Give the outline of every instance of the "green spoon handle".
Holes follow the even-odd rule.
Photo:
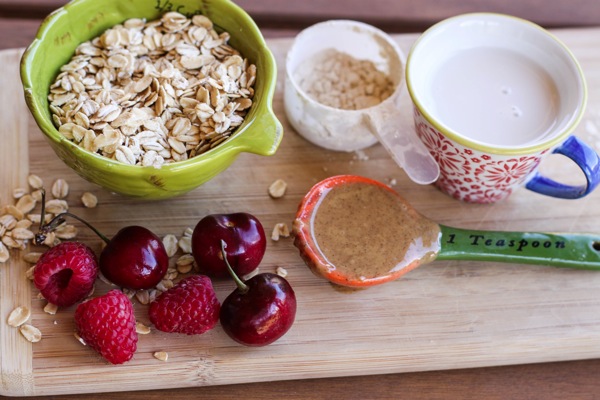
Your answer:
[[[575,234],[508,232],[501,232],[461,229],[440,225],[441,231],[441,248],[437,260],[457,260],[488,261],[555,266],[582,269],[600,270],[600,235]]]

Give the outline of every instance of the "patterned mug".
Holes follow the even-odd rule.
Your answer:
[[[523,186],[530,190],[553,197],[575,199],[589,194],[600,183],[600,157],[593,149],[571,134],[581,119],[587,99],[585,80],[579,64],[567,47],[542,28],[528,21],[500,14],[476,13],[449,18],[431,27],[415,42],[408,56],[406,71],[408,89],[413,102],[415,128],[419,137],[439,164],[440,176],[436,184],[441,190],[459,200],[476,203],[492,203],[506,198],[516,189]],[[561,184],[539,173],[538,166],[545,156],[553,153],[563,155],[574,161],[585,174],[586,184],[579,186]]]

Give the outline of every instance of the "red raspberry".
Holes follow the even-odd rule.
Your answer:
[[[73,305],[89,294],[92,289],[98,273],[98,265],[96,257],[92,250],[84,244],[77,242],[63,242],[45,252],[38,261],[34,270],[34,283],[46,300],[55,305],[66,307]]]
[[[190,335],[203,333],[213,328],[216,324],[219,318],[220,305],[213,288],[211,281],[207,276],[195,275],[184,279],[167,291],[163,293],[154,301],[150,304],[149,313],[150,320],[159,331],[183,333]]]
[[[128,297],[119,290],[114,289],[102,296],[87,301],[80,304],[75,311],[75,321],[77,332],[87,345],[97,351],[100,355],[113,364],[121,364],[131,359],[136,350],[138,338],[136,331],[136,323],[132,304]]]

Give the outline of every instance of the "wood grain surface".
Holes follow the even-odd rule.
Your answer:
[[[109,366],[73,339],[72,308],[60,311],[54,318],[41,311],[43,304],[21,275],[26,267],[17,261],[0,269],[0,313],[3,321],[14,305],[30,302],[34,312],[32,322],[46,334],[41,342],[30,346],[13,330],[0,330],[3,393],[32,395],[133,390],[390,373],[593,358],[600,354],[600,300],[596,296],[600,274],[542,267],[458,262],[439,262],[419,269],[391,284],[356,292],[339,291],[307,272],[289,239],[270,243],[261,270],[268,271],[279,265],[285,267],[300,299],[297,323],[281,341],[264,349],[246,349],[232,343],[219,328],[195,339],[157,333],[141,338],[139,350],[132,362],[120,367]],[[24,125],[20,121],[28,115],[21,102],[13,102],[15,109],[3,108],[1,132],[3,140],[28,154],[20,154],[2,145],[2,203],[28,172],[39,174],[49,184],[59,176],[70,181],[72,210],[87,218],[108,234],[127,224],[142,223],[160,234],[179,233],[207,213],[246,210],[260,217],[268,231],[276,222],[291,222],[299,200],[312,184],[327,176],[343,173],[361,174],[384,181],[397,180],[395,188],[421,212],[439,223],[477,229],[597,232],[600,218],[597,193],[576,202],[546,198],[521,189],[504,203],[488,206],[460,204],[430,187],[412,185],[378,145],[366,150],[367,160],[359,160],[355,154],[331,153],[308,144],[290,129],[282,109],[280,82],[274,107],[287,132],[276,156],[265,158],[243,154],[230,169],[196,191],[174,200],[150,203],[122,198],[93,187],[65,167],[50,151],[31,119]],[[589,107],[579,133],[597,148],[600,140],[594,126],[600,126],[600,58],[594,50],[600,39],[600,29],[556,31],[581,61],[589,83]],[[271,399],[291,385],[299,396],[311,387],[361,382],[392,386],[395,379],[403,381],[405,374],[370,381],[368,377],[321,381],[272,382],[263,389],[271,392]],[[16,70],[17,52],[2,52],[3,99],[20,98]],[[289,190],[284,199],[272,200],[265,193],[269,183],[278,177],[289,181]],[[545,170],[566,180],[574,172],[558,158],[551,158],[544,166]],[[85,190],[93,190],[100,198],[98,210],[86,210],[77,204],[77,197]],[[251,385],[193,389],[182,393],[213,394],[230,389],[226,396]],[[269,41],[281,68],[289,40]],[[169,363],[161,364],[150,356],[156,350],[170,351]],[[217,292],[221,300],[232,289],[227,282],[217,282]],[[404,35],[396,38],[405,51],[416,36]],[[100,243],[82,228],[80,238],[98,248]],[[494,373],[495,368],[473,372],[474,380]],[[146,322],[143,307],[137,306],[138,319]],[[422,376],[452,376],[453,372],[437,372]],[[25,348],[13,354],[13,343]],[[99,294],[109,288],[99,283]],[[511,371],[533,371],[526,366]],[[566,387],[553,381],[555,390]],[[358,390],[345,398],[358,398]],[[584,384],[576,392],[586,394]],[[385,390],[377,393],[385,399]]]
[[[592,0],[556,0],[552,1],[536,0],[521,1],[489,0],[484,2],[480,0],[447,0],[441,2],[434,0],[372,0],[367,2],[358,0],[330,1],[311,0],[299,1],[263,0],[238,0],[234,2],[244,8],[257,22],[261,28],[274,29],[286,29],[303,27],[323,20],[335,18],[346,18],[357,19],[374,24],[390,32],[420,31],[437,21],[459,13],[488,11],[517,15],[548,27],[583,26],[597,25],[600,20],[600,10]],[[0,0],[0,15],[23,18],[42,18],[55,9],[65,4],[67,0]],[[148,0],[165,4],[169,0]]]
[[[420,32],[443,18],[466,12],[497,12],[506,13],[529,19],[547,28],[597,26],[600,21],[600,8],[595,0],[554,0],[550,1],[538,0],[509,1],[503,0],[446,0],[442,2],[435,0],[344,0],[326,1],[316,0],[294,1],[270,0],[238,0],[234,1],[245,9],[255,20],[266,37],[287,37],[310,25],[323,20],[345,18],[358,20],[372,24],[389,33]],[[42,19],[52,11],[68,2],[65,0],[0,0],[0,48],[14,48],[25,47],[32,41]],[[167,0],[147,0],[166,2]]]

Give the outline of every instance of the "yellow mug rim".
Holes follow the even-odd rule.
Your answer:
[[[579,124],[583,116],[587,102],[587,87],[583,71],[577,59],[568,47],[553,34],[540,26],[528,20],[506,14],[481,12],[463,14],[445,19],[435,24],[422,33],[413,44],[408,54],[405,69],[407,89],[414,105],[433,127],[452,140],[466,147],[488,153],[503,155],[520,155],[537,153],[556,146],[563,142],[575,129]],[[548,37],[559,46],[573,63],[580,78],[582,87],[582,94],[579,108],[569,124],[561,133],[549,139],[529,146],[517,147],[498,147],[470,139],[438,122],[436,118],[432,116],[418,99],[411,81],[412,59],[415,50],[427,35],[456,20],[477,16],[491,16],[511,19],[534,28]]]

